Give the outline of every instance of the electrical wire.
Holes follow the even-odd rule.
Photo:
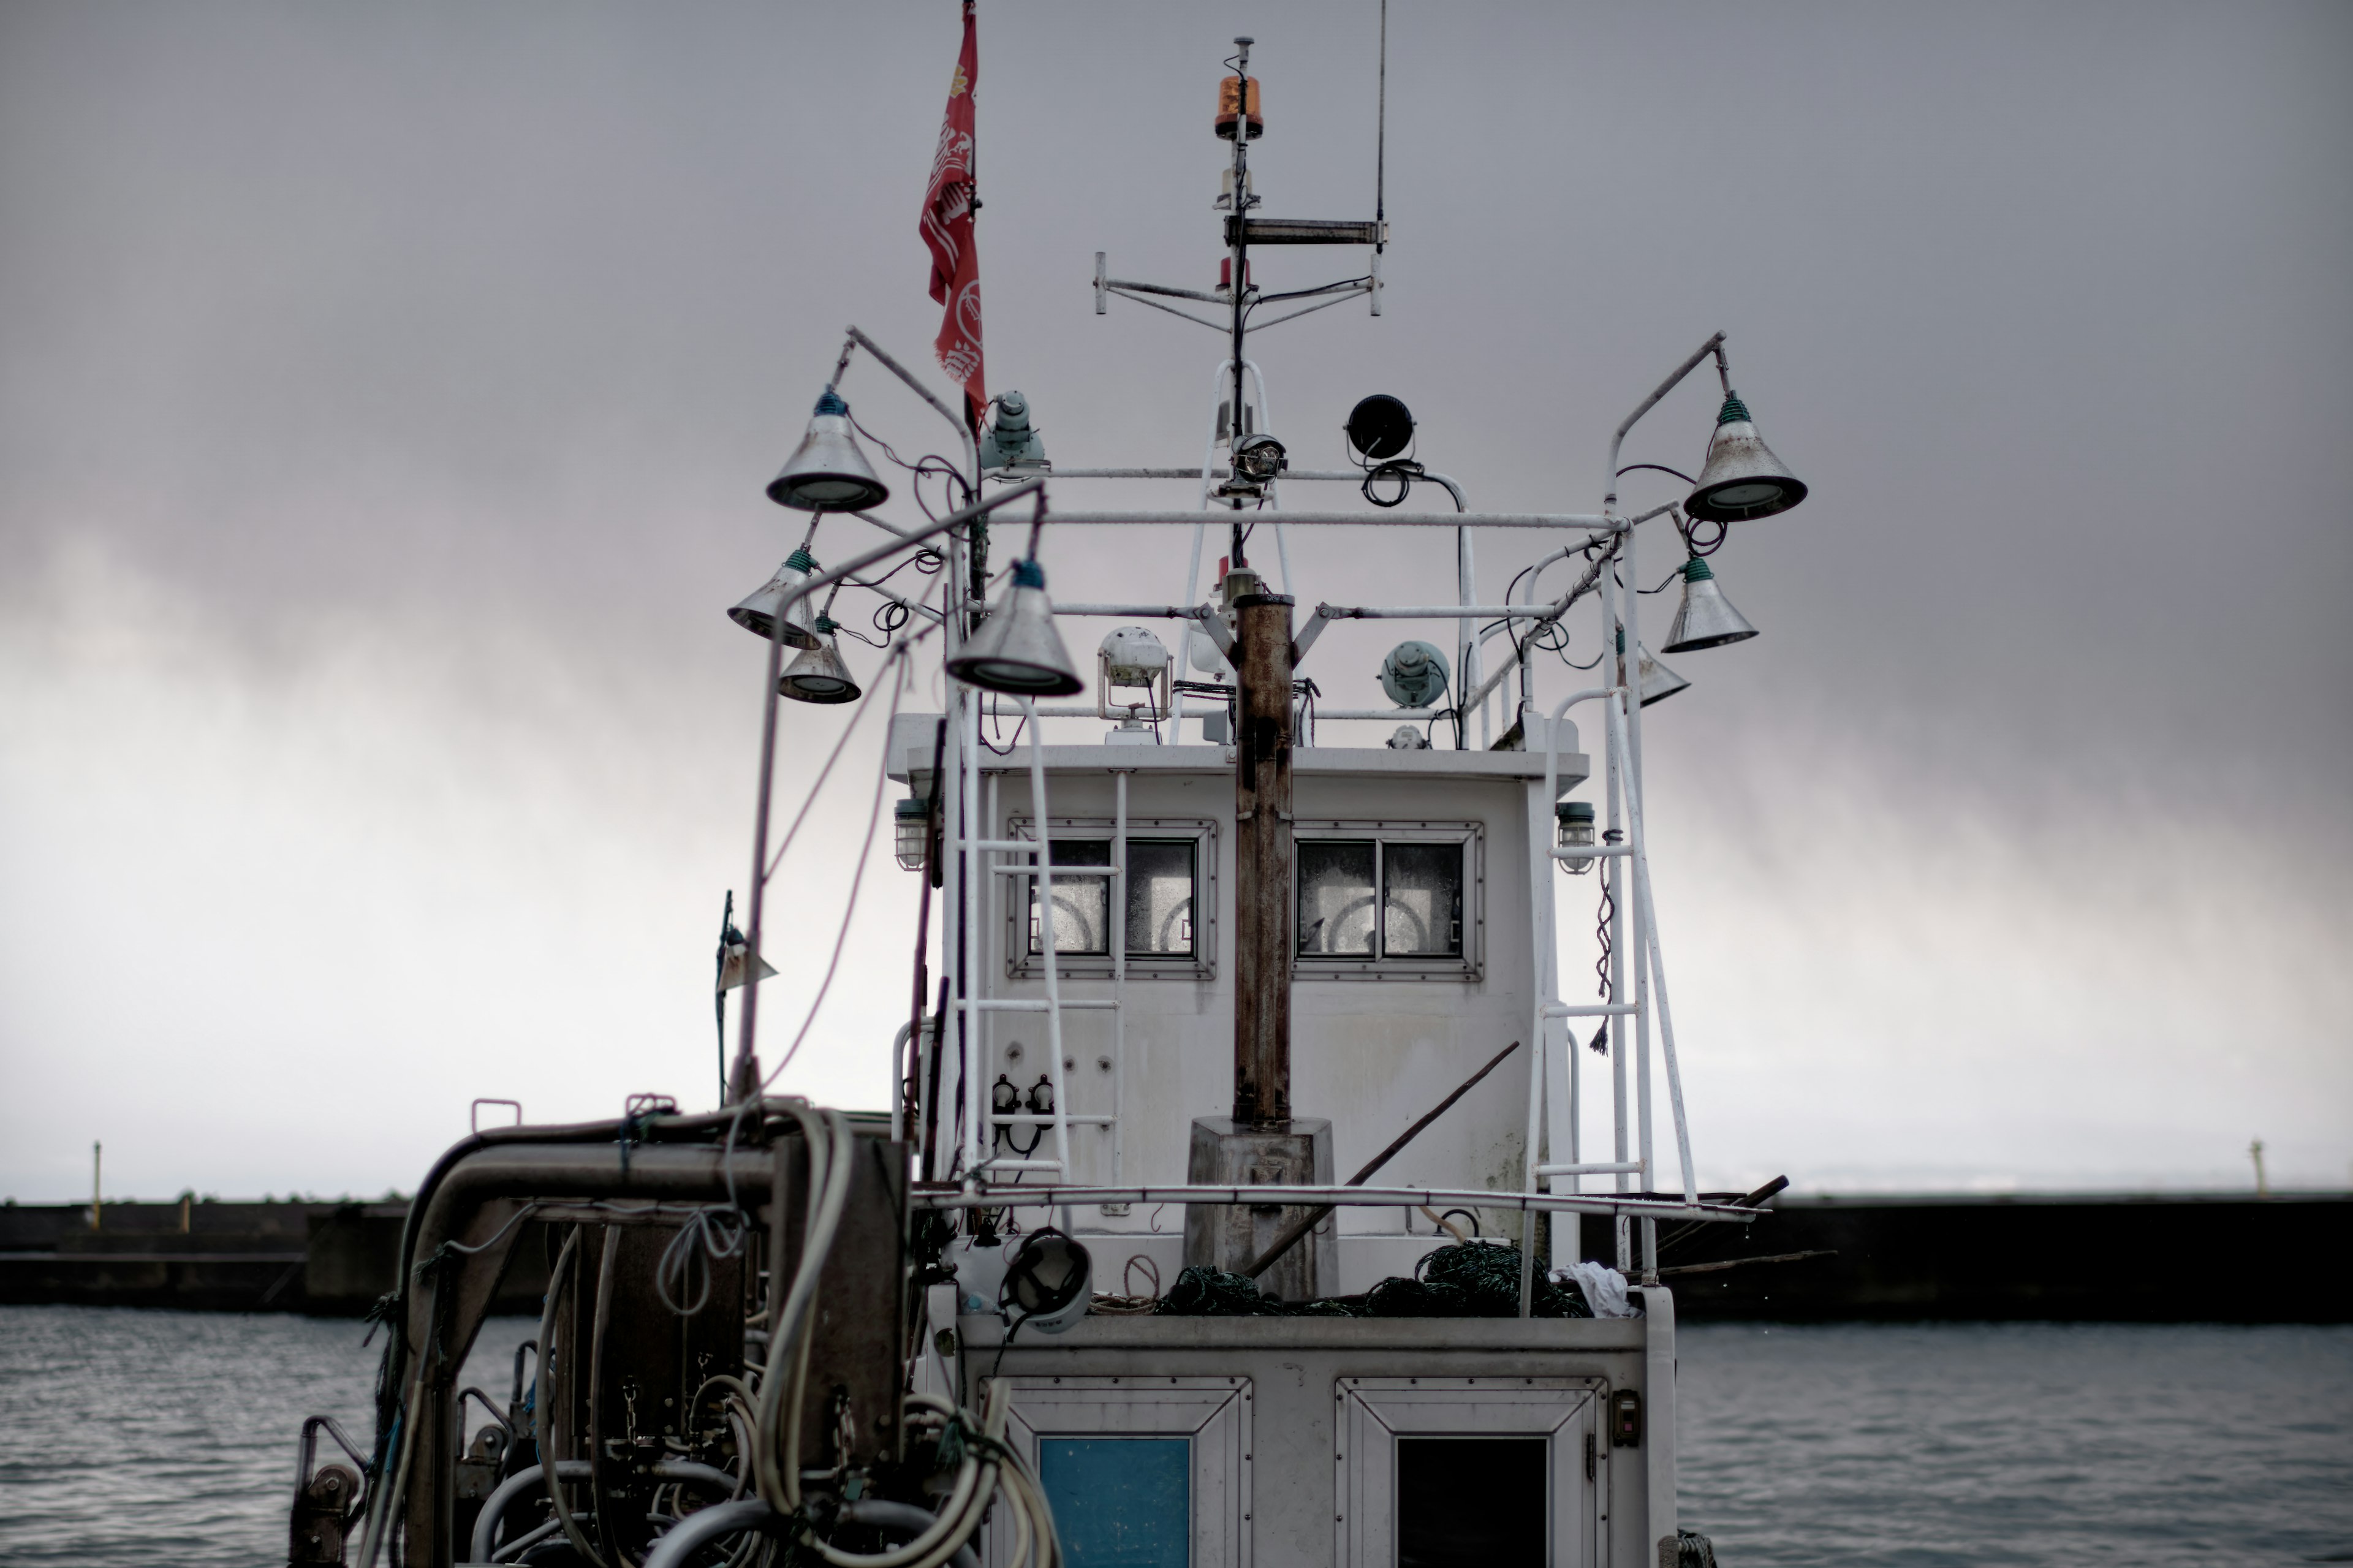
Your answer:
[[[855,912],[879,823],[881,807],[889,780],[887,750],[878,773],[869,818],[834,948],[821,983],[800,1027],[788,1048],[762,1081],[764,1089],[782,1073],[806,1040],[824,1004],[839,968]],[[892,694],[888,714],[894,720],[908,682],[904,650],[912,645],[912,640],[901,644],[892,658],[899,662],[895,676],[889,680]]]

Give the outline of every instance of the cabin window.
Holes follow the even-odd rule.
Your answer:
[[[1599,1400],[1608,1384],[1597,1377],[1346,1377],[1336,1380],[1337,1568],[1529,1568],[1591,1563],[1610,1450],[1599,1427]]]
[[[1211,973],[1214,961],[1214,839],[1210,824],[1137,820],[1130,824],[1123,880],[1106,874],[1113,864],[1113,837],[1103,822],[1054,823],[1050,852],[1056,874],[1050,915],[1040,908],[1038,879],[1031,876],[999,879],[1013,883],[1010,971],[1017,975],[1038,974],[1049,933],[1062,973],[1096,976],[1112,973],[1114,941],[1123,942],[1125,969],[1132,977]],[[1017,836],[1030,837],[1029,824],[1018,820],[1008,826]]]
[[[1346,825],[1303,825],[1296,844],[1296,949],[1302,977],[1321,973],[1461,974],[1472,970],[1478,850],[1477,834],[1471,826],[1365,825],[1376,831],[1346,834]]]
[[[1547,1562],[1547,1437],[1400,1436],[1396,1439],[1397,1560],[1399,1568],[1543,1568]]]
[[[1035,1467],[1071,1568],[1249,1568],[1252,1386],[1247,1376],[1116,1376],[1066,1373],[1051,1377],[1010,1377],[1006,1445]],[[997,1565],[1010,1561],[1012,1526],[1001,1508],[992,1517],[983,1561]]]
[[[1067,1560],[1075,1566],[1100,1563],[1123,1568],[1188,1568],[1192,1513],[1190,1497],[1191,1444],[1189,1437],[1041,1436],[1038,1440],[1039,1473]]]

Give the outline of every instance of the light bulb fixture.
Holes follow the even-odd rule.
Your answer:
[[[1705,559],[1693,555],[1683,567],[1683,594],[1662,651],[1678,653],[1710,648],[1755,637],[1759,632],[1728,602]]]
[[[797,549],[768,583],[728,611],[729,618],[765,640],[776,637],[776,612],[788,595],[819,569],[818,563],[805,548]],[[802,597],[785,612],[784,642],[799,649],[816,648],[818,640],[813,628],[816,615],[807,597]]]
[[[1769,516],[1793,508],[1806,497],[1809,488],[1788,469],[1759,437],[1747,407],[1736,393],[1727,392],[1699,480],[1684,503],[1684,510],[1693,519],[1722,522]]]
[[[1593,804],[1583,801],[1566,801],[1556,804],[1557,847],[1564,850],[1593,847],[1596,837],[1596,819]],[[1590,870],[1595,859],[1592,856],[1569,856],[1558,858],[1557,862],[1563,871],[1570,875],[1581,875]]]
[[[801,651],[781,675],[778,694],[792,700],[816,704],[838,704],[856,700],[861,690],[840,657],[836,636],[837,624],[822,614],[815,618],[816,646]]]
[[[1084,686],[1057,631],[1042,568],[1033,558],[1014,561],[1009,586],[970,640],[946,664],[947,673],[968,685],[1008,695],[1036,697],[1068,696],[1082,690]]]
[[[878,507],[889,498],[889,489],[874,471],[857,443],[847,404],[829,385],[818,399],[802,442],[765,491],[780,506],[804,510],[861,510]]]

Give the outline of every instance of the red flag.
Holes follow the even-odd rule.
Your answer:
[[[986,404],[980,293],[974,220],[974,144],[976,122],[973,96],[977,73],[975,0],[965,0],[963,40],[924,200],[920,229],[932,255],[930,296],[945,308],[934,351],[942,368],[965,389],[967,418],[976,429]]]

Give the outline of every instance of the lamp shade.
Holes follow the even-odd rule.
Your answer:
[[[1013,563],[1011,584],[970,640],[945,666],[949,674],[971,686],[1011,695],[1035,697],[1068,696],[1081,691],[1084,686],[1055,627],[1042,568],[1033,560],[1018,560]]]
[[[1754,637],[1759,632],[1727,601],[1706,560],[1694,555],[1684,565],[1683,596],[1662,651],[1677,653],[1709,648]]]
[[[1691,683],[1655,659],[1645,646],[1639,650],[1638,665],[1640,706],[1647,707],[1674,695],[1687,689]]]
[[[1736,394],[1726,395],[1699,480],[1684,503],[1684,511],[1694,519],[1714,521],[1733,521],[1772,515],[1791,509],[1805,498],[1809,488],[1788,470],[1759,437],[1746,406]]]
[[[765,640],[776,637],[776,612],[786,597],[818,569],[818,564],[805,549],[797,549],[767,584],[728,611],[729,618]],[[785,615],[784,641],[797,648],[815,648],[819,641],[813,628],[815,613],[806,596],[791,605]]]
[[[815,621],[816,645],[800,652],[784,672],[779,681],[779,694],[791,700],[818,704],[837,704],[855,700],[862,692],[841,658],[838,649],[835,623],[821,614]]]
[[[848,405],[829,388],[819,397],[802,442],[765,492],[781,506],[804,510],[860,510],[878,506],[888,499],[889,489],[875,473],[857,444]]]
[[[1645,645],[1639,647],[1637,664],[1639,706],[1647,707],[1672,696],[1688,688],[1690,682],[1656,660]],[[1622,685],[1626,680],[1625,663],[1626,639],[1624,630],[1620,626],[1616,639],[1618,681]]]

